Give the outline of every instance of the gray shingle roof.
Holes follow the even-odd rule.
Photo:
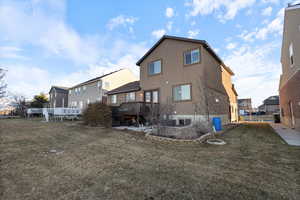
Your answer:
[[[141,90],[140,85],[140,81],[133,81],[135,82],[131,82],[121,86],[115,89],[108,92],[107,94],[110,95],[122,93],[137,91]]]

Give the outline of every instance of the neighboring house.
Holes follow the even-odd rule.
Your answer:
[[[108,105],[115,106],[119,106],[123,103],[134,102],[143,102],[143,93],[141,90],[140,85],[140,81],[135,81],[126,84],[108,92],[107,94],[108,96]]]
[[[64,87],[56,86],[52,86],[49,92],[49,107],[52,108],[68,107],[68,88]]]
[[[259,106],[259,111],[261,112],[265,112],[267,114],[273,114],[278,113],[280,112],[279,105],[279,96],[273,96],[269,97],[263,101],[263,105]]]
[[[240,115],[244,115],[248,113],[252,112],[252,103],[251,98],[248,98],[244,99],[238,99],[238,107],[239,113]]]
[[[69,89],[69,107],[75,107],[83,109],[90,103],[97,102],[97,101],[107,103],[107,92],[114,89],[119,87],[127,83],[137,80],[136,76],[128,69],[120,69],[122,70],[115,71],[101,76],[87,81],[74,86]]]
[[[230,103],[229,112],[230,121],[233,122],[237,122],[239,118],[238,109],[238,101],[237,99],[238,95],[233,84],[232,83],[231,77],[235,75],[234,74],[228,67],[224,66],[222,66],[222,81],[226,91],[229,98]]]
[[[0,110],[0,115],[10,115],[15,111],[15,107],[11,106],[8,106]]]
[[[144,102],[149,103],[158,103],[163,106],[171,103],[174,106],[173,117],[177,124],[187,121],[203,121],[207,122],[207,118],[220,117],[223,123],[229,123],[229,110],[230,104],[228,95],[222,81],[222,70],[228,71],[231,77],[232,72],[222,61],[212,49],[205,40],[200,40],[192,39],[170,36],[163,36],[137,63],[140,68],[140,85],[144,95]]]
[[[288,4],[290,5],[285,9],[284,24],[283,39],[281,52],[282,74],[280,78],[280,84],[279,89],[280,97],[281,121],[286,125],[290,127],[295,129],[300,130],[300,4],[292,5]]]

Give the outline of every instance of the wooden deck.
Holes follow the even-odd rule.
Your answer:
[[[159,104],[155,103],[135,102],[125,102],[127,103],[123,103],[119,106],[112,106],[112,112],[113,124],[117,125],[120,124],[129,124],[135,121],[139,121],[140,123],[144,123],[148,121],[150,121],[151,117],[152,117],[158,114]]]

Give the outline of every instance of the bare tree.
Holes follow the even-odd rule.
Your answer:
[[[6,89],[7,85],[5,84],[4,80],[6,73],[5,73],[6,71],[2,68],[0,68],[0,98],[3,98],[4,97],[6,93]]]
[[[25,98],[23,96],[19,96],[15,95],[14,97],[14,101],[13,103],[16,108],[15,112],[17,113],[15,114],[21,117],[26,117],[26,110],[27,108]]]

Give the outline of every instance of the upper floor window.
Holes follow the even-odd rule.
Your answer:
[[[294,55],[293,48],[293,44],[291,43],[289,47],[289,53],[291,68],[294,64]]]
[[[69,93],[70,94],[72,94],[72,90],[70,88]]]
[[[97,87],[101,87],[101,81],[98,81],[97,83]]]
[[[86,90],[86,86],[83,86],[83,90],[85,91]]]
[[[183,84],[185,85],[181,85],[173,87],[173,100],[176,101],[182,101],[191,100],[191,85],[189,84]]]
[[[156,60],[158,61],[154,61],[150,63],[149,62],[148,69],[148,74],[151,75],[160,74],[161,72],[161,60]]]
[[[135,101],[135,92],[129,92],[131,93],[126,93],[126,101],[129,102],[131,101]]]
[[[200,62],[200,50],[198,49],[193,49],[195,50],[188,51],[184,53],[184,63],[185,65],[194,64]]]
[[[116,104],[117,102],[117,95],[112,95],[111,98],[111,102],[112,104]]]

